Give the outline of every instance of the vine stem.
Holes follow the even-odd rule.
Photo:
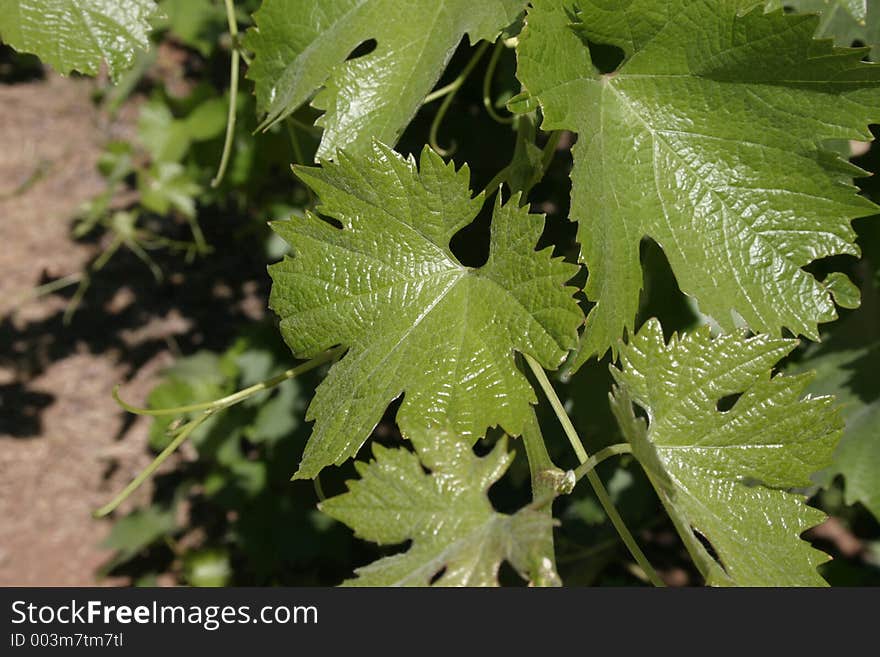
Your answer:
[[[233,0],[224,0],[229,30],[233,45],[231,49],[231,62],[229,100],[226,131],[221,159],[217,173],[210,183],[212,188],[218,187],[225,175],[231,152],[236,120],[236,105],[238,91],[240,59],[241,54],[236,44],[238,32]]]
[[[13,302],[13,307],[18,307],[28,302],[78,283],[83,277],[83,273],[74,273],[33,288],[22,294]]]
[[[481,58],[491,44],[485,40],[478,48],[457,78],[447,86],[426,97],[425,103],[430,97],[432,101],[440,96],[435,94],[446,95],[432,122],[429,134],[429,144],[440,156],[449,156],[454,149],[454,145],[447,149],[440,147],[437,140],[439,128],[457,92]]]
[[[272,388],[285,381],[308,371],[336,358],[344,351],[345,347],[336,347],[298,366],[289,369],[275,376],[219,399],[207,402],[163,409],[153,409],[137,407],[130,404],[121,399],[119,395],[119,385],[115,386],[112,395],[115,401],[125,410],[133,414],[150,416],[180,415],[185,413],[206,410],[218,410],[226,408],[240,402],[258,392]]]
[[[116,496],[110,502],[93,513],[94,518],[104,517],[113,511],[148,479],[186,440],[201,424],[216,412],[212,410],[206,412],[196,419],[188,423],[159,455],[145,468]]]
[[[189,437],[194,431],[213,415],[261,391],[269,389],[334,359],[343,353],[345,347],[336,347],[296,367],[291,368],[280,374],[219,399],[204,403],[163,409],[149,409],[136,407],[121,400],[118,393],[118,385],[113,389],[113,398],[124,409],[134,414],[150,416],[175,415],[198,411],[204,411],[201,415],[187,423],[177,434],[168,446],[117,495],[108,503],[94,512],[92,516],[99,518],[107,515],[113,511],[147,480]]]
[[[595,469],[599,464],[612,457],[619,455],[632,453],[632,447],[627,443],[622,443],[609,446],[601,450],[595,454],[573,471],[569,471],[569,475],[573,475],[573,481],[578,482],[591,471]],[[559,490],[553,490],[548,494],[546,494],[539,498],[535,498],[528,508],[539,509],[554,501],[559,495]],[[527,453],[529,447],[527,442],[526,445]]]
[[[643,570],[653,585],[659,587],[665,587],[664,583],[646,557],[625,524],[593,466],[586,470],[585,475],[590,483],[601,505],[624,543],[637,563]],[[555,412],[583,468],[589,466],[590,458],[568,415],[541,365],[528,355],[524,354],[525,359]]]
[[[632,447],[627,443],[622,443],[609,446],[601,450],[585,461],[579,467],[574,470],[575,480],[578,481],[603,462],[609,458],[619,455],[632,453]]]
[[[62,322],[64,326],[68,326],[82,301],[91,283],[91,275],[102,269],[124,243],[123,239],[117,236],[113,240],[107,248],[87,269],[83,271],[79,280],[79,284],[66,309],[62,318]]]

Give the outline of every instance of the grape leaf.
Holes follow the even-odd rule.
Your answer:
[[[102,61],[106,61],[113,79],[133,64],[136,50],[149,48],[150,19],[158,8],[153,0],[0,0],[0,39],[17,50],[35,54],[65,75],[73,70],[90,75],[98,74]]]
[[[505,559],[526,579],[539,584],[558,583],[558,576],[552,568],[552,554],[545,553],[546,543],[542,538],[552,531],[553,520],[544,513],[526,508],[512,515],[502,514],[494,510],[487,494],[489,487],[500,479],[513,459],[502,439],[487,456],[480,458],[473,453],[470,442],[446,435],[413,438],[420,450],[418,455],[401,448],[391,449],[373,444],[374,462],[355,464],[361,479],[348,482],[349,491],[319,504],[322,511],[353,528],[358,537],[384,545],[395,545],[411,539],[413,544],[406,552],[381,559],[356,571],[357,578],[347,581],[347,585],[370,586],[486,586],[498,585],[498,569]],[[425,474],[422,463],[432,471]]]
[[[864,293],[865,300],[861,309],[833,327],[832,335],[820,345],[814,345],[793,371],[814,370],[817,376],[808,391],[817,394],[834,394],[841,406],[841,412],[846,424],[843,437],[835,452],[832,465],[814,479],[827,487],[836,475],[843,475],[845,499],[848,505],[860,501],[880,521],[880,378],[876,375],[880,368],[880,294],[869,282]]]
[[[375,142],[371,158],[350,157],[340,150],[338,163],[326,162],[323,168],[297,167],[298,176],[322,198],[321,212],[341,222],[341,229],[313,215],[273,223],[273,228],[291,245],[294,256],[270,267],[273,284],[269,304],[281,318],[281,333],[297,357],[310,358],[339,343],[350,348],[346,356],[329,371],[308,409],[307,419],[317,421],[295,478],[311,478],[330,463],[340,464],[357,452],[394,398],[406,393],[396,419],[404,435],[421,427],[452,432],[473,441],[495,424],[519,436],[537,397],[514,362],[514,350],[531,355],[549,370],[558,366],[575,343],[583,316],[566,283],[578,269],[550,256],[550,249],[535,253],[544,218],[518,207],[518,197],[494,208],[488,261],[480,268],[463,267],[449,250],[450,237],[473,220],[483,205],[483,195],[471,199],[466,166],[457,171],[426,147],[418,171],[414,159],[405,160],[389,148]]]
[[[827,465],[844,426],[831,397],[799,399],[813,376],[771,376],[771,367],[796,346],[796,341],[760,336],[723,335],[712,340],[708,326],[665,343],[659,322],[651,319],[621,352],[622,369],[611,368],[617,382],[611,404],[624,433],[709,585],[781,586],[825,584],[815,568],[827,558],[798,537],[800,533],[823,520],[823,513],[805,505],[803,497],[786,489],[810,485],[810,475]],[[634,416],[631,400],[646,410],[650,424]],[[705,537],[719,556],[717,562],[696,537],[695,531]],[[740,395],[729,410],[719,411],[718,407],[734,395]]]
[[[850,219],[875,213],[875,205],[856,195],[850,179],[861,171],[818,148],[827,139],[871,140],[866,124],[880,119],[880,66],[860,63],[861,51],[834,49],[830,42],[812,40],[818,17],[768,13],[746,0],[583,0],[577,18],[565,10],[563,0],[535,0],[518,45],[518,75],[528,93],[510,103],[516,111],[542,106],[545,130],[570,129],[580,133],[574,152],[571,218],[578,221],[581,258],[590,271],[585,293],[596,305],[589,314],[578,364],[615,346],[624,330],[632,331],[642,285],[639,242],[649,236],[663,248],[683,292],[729,331],[740,317],[753,329],[778,335],[783,327],[817,340],[817,324],[837,318],[829,289],[801,268],[816,259],[837,254],[858,254]],[[603,75],[592,66],[587,40],[622,47],[626,60],[615,73]]]
[[[466,32],[472,43],[482,39],[494,39],[503,28],[513,22],[525,5],[525,0],[486,0],[477,4],[469,0],[437,0],[433,2],[406,2],[398,0],[266,0],[254,17],[256,26],[248,32],[246,44],[256,55],[247,75],[255,82],[258,107],[268,113],[263,128],[291,114],[323,85],[323,89],[314,99],[313,105],[326,113],[317,121],[325,130],[316,156],[330,159],[341,146],[353,153],[368,153],[371,137],[393,145],[439,77]],[[345,60],[357,47],[374,39],[377,46],[371,53],[349,60]]]
[[[768,3],[768,8],[788,7],[800,12],[820,12],[821,16],[817,36],[832,37],[839,46],[850,46],[857,41],[872,48],[871,55],[872,60],[877,61],[880,56],[880,0],[774,0]]]

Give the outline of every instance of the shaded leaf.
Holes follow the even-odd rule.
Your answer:
[[[405,552],[381,559],[356,571],[358,577],[345,583],[360,586],[492,586],[498,585],[498,572],[502,561],[508,561],[525,580],[547,583],[558,579],[552,571],[553,555],[543,553],[548,544],[543,537],[552,530],[553,519],[541,512],[524,509],[512,515],[502,514],[494,510],[487,495],[488,488],[504,474],[513,459],[502,439],[487,457],[475,457],[469,442],[445,435],[417,438],[417,445],[428,445],[421,457],[403,449],[388,449],[377,444],[373,446],[374,460],[368,464],[361,462],[355,463],[361,479],[348,482],[348,492],[320,503],[321,510],[353,528],[358,537],[384,545],[395,545],[411,539],[413,545]],[[422,467],[423,463],[432,470],[429,475]]]
[[[164,536],[171,534],[176,528],[174,509],[155,506],[151,506],[133,511],[115,522],[107,538],[103,542],[101,546],[116,551],[114,557],[101,568],[102,572],[107,573],[117,566],[131,559]]]
[[[833,38],[838,45],[850,46],[857,42],[872,48],[871,55],[872,60],[877,61],[880,56],[880,0],[773,0],[767,4],[769,8],[789,7],[799,12],[820,12],[821,17],[817,33],[820,36]]]

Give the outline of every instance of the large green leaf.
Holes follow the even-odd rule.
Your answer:
[[[543,109],[545,130],[570,129],[580,133],[574,154],[571,218],[578,221],[582,256],[590,271],[585,293],[596,305],[589,314],[579,362],[614,347],[625,330],[632,330],[642,284],[639,242],[649,236],[663,248],[682,290],[729,331],[740,317],[753,329],[778,334],[783,327],[817,340],[817,324],[837,317],[830,290],[801,268],[816,259],[842,253],[858,254],[849,220],[877,210],[848,183],[859,170],[818,149],[826,139],[870,140],[867,124],[880,119],[880,66],[860,63],[861,51],[834,49],[830,42],[812,40],[818,17],[764,12],[748,0],[582,0],[578,16],[566,10],[565,0],[534,0],[518,49],[518,75],[528,93],[512,105],[530,109],[537,101]],[[622,47],[626,60],[615,73],[603,75],[592,66],[588,41]]]
[[[136,50],[149,48],[150,20],[157,9],[154,0],[0,0],[0,39],[17,50],[33,53],[62,73],[67,74],[73,70],[92,75],[97,74],[102,61],[106,61],[111,75],[115,77],[133,64]]]
[[[413,545],[405,552],[381,559],[356,571],[358,577],[346,584],[366,586],[491,586],[498,584],[498,571],[502,562],[507,561],[528,581],[539,584],[559,583],[553,565],[553,554],[545,551],[549,544],[544,538],[552,529],[553,520],[546,514],[526,508],[512,515],[497,513],[488,498],[487,491],[506,471],[512,459],[502,439],[487,457],[479,458],[472,451],[470,442],[446,435],[415,439],[421,456],[402,449],[390,449],[373,445],[374,461],[369,464],[358,462],[356,466],[361,478],[347,483],[350,491],[320,504],[322,511],[352,527],[357,536],[384,545],[396,545],[411,539]],[[422,463],[432,471],[427,475]]]
[[[824,584],[815,567],[827,558],[798,537],[801,532],[821,522],[824,514],[804,504],[804,497],[787,489],[810,485],[810,475],[828,465],[844,425],[831,397],[800,399],[812,375],[770,377],[773,365],[795,347],[797,341],[758,336],[725,335],[712,339],[707,326],[665,343],[659,322],[651,319],[621,352],[622,367],[611,369],[618,384],[612,396],[612,406],[624,433],[708,583],[715,585],[780,586]],[[631,400],[646,410],[650,423],[634,416]],[[697,538],[695,532],[706,538],[719,558],[717,562]],[[731,409],[723,406],[738,394]]]
[[[371,158],[352,158],[340,151],[338,163],[325,163],[323,168],[297,168],[298,175],[318,194],[323,204],[318,210],[343,224],[340,229],[314,215],[273,223],[274,229],[291,245],[294,256],[270,267],[273,283],[269,305],[281,316],[281,331],[297,357],[310,358],[339,343],[350,348],[346,356],[330,370],[308,409],[307,419],[317,420],[296,478],[313,478],[325,465],[342,463],[357,452],[394,398],[406,394],[396,419],[404,435],[424,427],[476,440],[490,426],[499,425],[512,435],[520,435],[537,397],[513,360],[515,350],[533,356],[546,368],[556,368],[575,344],[583,316],[566,283],[578,269],[550,256],[550,249],[535,253],[544,218],[518,207],[518,197],[494,208],[488,260],[480,269],[460,265],[448,246],[453,235],[473,220],[483,205],[483,196],[470,197],[467,167],[457,171],[426,147],[417,172],[415,159],[406,160],[377,142]]]
[[[771,8],[788,7],[801,12],[820,12],[821,17],[817,34],[824,37],[832,37],[839,46],[850,46],[857,41],[872,48],[871,57],[875,62],[880,56],[880,0],[773,0],[767,4]]]
[[[493,38],[515,19],[526,3],[522,0],[438,0],[431,2],[411,2],[403,0],[266,0],[255,16],[256,27],[249,32],[246,44],[256,55],[247,75],[255,81],[258,106],[267,113],[264,127],[287,116],[305,102],[320,87],[324,87],[312,104],[326,114],[318,121],[325,129],[317,156],[331,158],[338,147],[361,153],[369,152],[371,137],[393,145],[435,83],[464,35],[469,34],[471,42]],[[345,60],[357,47],[375,39],[375,50],[363,56]]]

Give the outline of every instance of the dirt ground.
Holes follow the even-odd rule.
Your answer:
[[[119,583],[112,580],[96,581],[95,571],[110,555],[100,545],[111,523],[93,520],[89,514],[128,481],[150,458],[145,448],[147,424],[141,419],[131,424],[110,398],[113,384],[126,380],[125,393],[132,400],[142,401],[161,368],[173,360],[167,348],[152,348],[134,368],[127,356],[130,351],[188,328],[180,317],[144,317],[142,322],[129,321],[123,331],[109,322],[77,316],[68,328],[59,320],[67,299],[55,294],[20,305],[28,290],[48,280],[79,272],[99,246],[70,240],[70,222],[79,205],[104,188],[95,166],[104,142],[130,127],[131,120],[109,121],[96,110],[91,98],[94,82],[50,75],[46,80],[0,86],[0,319],[0,585],[82,585]],[[132,305],[132,292],[124,287],[114,293],[102,310],[113,317]],[[142,491],[137,499],[144,500],[149,491]]]

